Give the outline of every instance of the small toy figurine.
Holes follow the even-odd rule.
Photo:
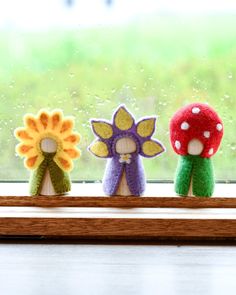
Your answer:
[[[162,153],[165,149],[159,141],[151,139],[151,137],[155,130],[156,117],[148,117],[143,119],[136,123],[132,115],[127,110],[123,104],[114,113],[112,123],[102,120],[91,120],[92,129],[94,133],[98,138],[90,145],[89,150],[95,155],[102,158],[109,158],[103,180],[103,188],[106,195],[121,195],[126,196],[130,195],[139,196],[144,192],[146,183],[143,165],[140,155],[146,157],[154,157]]]
[[[214,176],[212,163],[210,158],[217,152],[223,135],[223,125],[222,121],[214,110],[206,104],[200,103],[193,103],[182,108],[174,115],[170,122],[170,138],[172,146],[175,152],[180,155],[179,163],[176,171],[175,190],[178,195],[185,196],[192,195],[202,197],[208,197],[212,196],[214,189]]]
[[[80,140],[80,134],[73,132],[74,124],[73,118],[69,117],[64,117],[61,110],[55,110],[51,112],[41,109],[37,115],[27,114],[24,117],[24,123],[25,127],[15,129],[15,136],[20,142],[16,147],[16,151],[20,156],[25,157],[24,166],[32,171],[30,183],[30,195],[54,195],[63,194],[71,190],[71,186],[70,178],[68,172],[73,169],[73,164],[72,159],[76,159],[80,156],[80,152],[76,146]]]

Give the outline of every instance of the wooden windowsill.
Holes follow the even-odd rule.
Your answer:
[[[217,184],[214,198],[179,197],[173,194],[173,184],[148,184],[145,196],[139,197],[108,197],[103,195],[100,183],[90,184],[73,184],[73,191],[68,196],[30,197],[27,192],[29,186],[25,183],[0,183],[0,237],[18,236],[31,237],[71,237],[81,239],[95,239],[150,240],[175,238],[176,239],[219,239],[236,238],[236,184]]]

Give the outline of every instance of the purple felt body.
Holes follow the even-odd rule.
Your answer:
[[[134,152],[131,156],[131,163],[120,163],[118,154],[112,158],[108,160],[103,181],[103,187],[105,194],[110,195],[115,195],[117,191],[123,173],[125,170],[127,183],[131,193],[135,196],[139,196],[142,195],[145,189],[145,183],[146,185],[144,170],[142,162],[141,157]]]

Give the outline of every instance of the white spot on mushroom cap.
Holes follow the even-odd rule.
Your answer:
[[[181,148],[181,144],[180,141],[176,140],[175,143],[175,145],[176,149],[180,149]]]
[[[203,135],[204,135],[205,138],[210,138],[210,131],[204,131]]]
[[[211,147],[208,153],[210,155],[212,155],[214,153],[214,149],[212,148]]]
[[[219,123],[216,125],[216,129],[219,131],[220,131],[224,128],[223,127],[221,123]]]
[[[181,128],[183,130],[188,130],[190,126],[185,120],[183,123],[182,121]]]
[[[193,107],[192,109],[192,113],[195,114],[201,113],[199,112],[201,111],[199,107]]]

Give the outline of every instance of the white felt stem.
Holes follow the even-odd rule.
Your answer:
[[[136,151],[136,143],[132,139],[128,137],[125,137],[118,140],[117,139],[116,146],[116,152],[120,154],[128,154]],[[127,183],[126,176],[125,172],[123,172],[119,185],[117,190],[116,195],[124,196],[128,196],[132,195],[129,188]],[[130,164],[125,164],[128,165]]]
[[[54,189],[51,179],[50,174],[48,169],[46,169],[46,170],[41,187],[40,195],[57,195],[57,194]],[[44,138],[41,142],[41,147],[42,151],[50,153],[56,152],[57,148],[57,144],[54,139],[48,138]]]

